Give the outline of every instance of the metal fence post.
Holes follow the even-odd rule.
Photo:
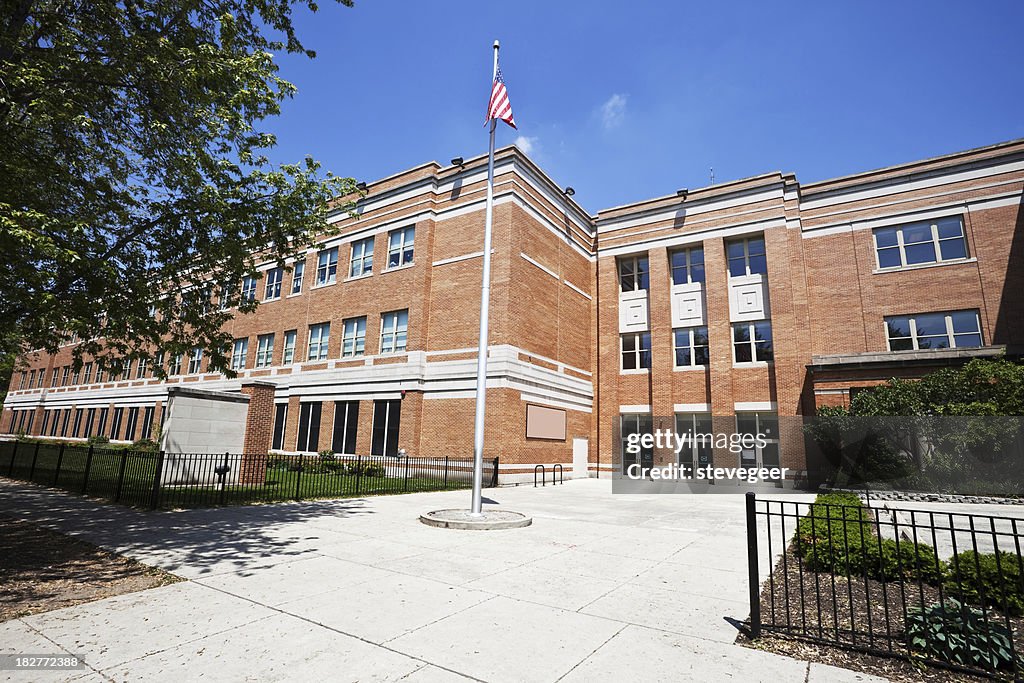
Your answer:
[[[761,631],[760,594],[760,588],[758,566],[758,547],[756,513],[756,497],[754,492],[747,492],[745,496],[746,508],[746,522],[748,561],[748,572],[750,611],[750,634],[752,639],[759,638]]]
[[[493,469],[492,474],[491,487],[497,487],[499,482],[498,478],[499,476],[499,457],[496,456],[493,460]]]
[[[403,491],[408,491],[409,467],[409,459],[407,455],[404,459],[404,476]]]
[[[304,456],[299,454],[299,467],[297,472],[295,494],[295,500],[300,500],[300,491],[301,481],[303,469],[303,462]]]
[[[355,489],[355,495],[358,496],[359,494],[359,489],[362,473],[361,458],[361,454],[357,456],[356,480]]]
[[[15,440],[14,445],[12,452],[11,459],[8,471],[9,478],[13,473],[14,465],[18,451],[19,441]]]
[[[40,442],[36,442],[31,466],[29,475],[28,480],[32,481],[34,476],[34,472],[37,464],[37,460],[38,454],[40,447]]]
[[[157,509],[159,505],[159,495],[162,476],[162,469],[164,461],[164,453],[162,450],[158,453],[151,495],[150,507],[153,509]]]
[[[223,473],[220,477],[220,499],[219,503],[222,507],[225,503],[226,497],[226,482],[229,470],[229,454],[227,451],[224,455]]]
[[[87,457],[84,470],[82,486],[82,495],[86,494],[91,466],[93,458],[94,446],[90,443],[88,450]]]
[[[114,502],[119,502],[121,497],[127,462],[128,450],[122,451],[117,484],[115,495]]]
[[[54,477],[52,486],[57,487],[65,449],[65,444],[61,443],[58,454]]]
[[[447,488],[448,482],[449,458],[449,456],[445,456],[444,475],[443,484],[444,488]]]

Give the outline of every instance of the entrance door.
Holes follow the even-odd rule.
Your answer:
[[[584,478],[589,477],[588,468],[589,443],[587,438],[573,438],[573,478]]]

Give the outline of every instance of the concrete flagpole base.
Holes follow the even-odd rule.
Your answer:
[[[443,528],[469,530],[493,530],[519,528],[528,526],[532,524],[532,518],[517,512],[504,510],[484,509],[480,514],[474,515],[469,509],[444,509],[430,512],[420,516],[420,521],[427,525]]]

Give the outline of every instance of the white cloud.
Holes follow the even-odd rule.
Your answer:
[[[615,93],[604,102],[600,107],[600,112],[602,124],[606,130],[614,128],[622,124],[625,117],[625,111],[627,100],[627,95]]]
[[[539,145],[538,146],[539,141],[537,137],[520,136],[515,139],[514,144],[517,147],[524,153],[528,155],[532,154],[538,151]]]

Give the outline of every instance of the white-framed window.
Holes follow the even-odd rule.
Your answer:
[[[878,269],[885,269],[962,260],[968,257],[967,246],[962,216],[949,216],[936,219],[911,223],[899,226],[877,228],[873,231]]]
[[[342,357],[351,357],[365,355],[366,316],[362,317],[354,318],[343,320]]]
[[[63,369],[63,373],[61,382],[61,386],[67,386],[70,384],[71,370],[71,366],[65,366]]]
[[[189,374],[196,374],[200,372],[202,363],[203,351],[202,347],[194,347],[189,357],[187,370]]]
[[[330,284],[336,282],[338,257],[338,248],[334,247],[319,252],[316,282],[318,286]]]
[[[232,291],[232,287],[231,283],[223,283],[219,289],[219,310],[223,311],[228,309],[230,304],[230,299]]]
[[[176,376],[181,374],[182,363],[183,357],[181,353],[176,353],[171,357],[171,361],[169,366],[168,373],[171,376]]]
[[[240,338],[234,340],[232,351],[230,368],[233,370],[240,370],[245,369],[247,360],[248,346],[249,341],[248,338]]]
[[[313,361],[326,359],[328,355],[328,348],[330,329],[330,322],[326,322],[309,326],[309,334],[307,360]]]
[[[289,330],[284,332],[284,338],[282,360],[282,364],[290,364],[294,362],[297,334],[297,330]]]
[[[96,374],[96,382],[101,383],[104,381],[105,375],[103,368],[97,367]]]
[[[253,276],[245,276],[242,281],[241,300],[244,302],[251,302],[255,300],[257,287],[257,278]]]
[[[124,361],[123,370],[121,378],[122,381],[131,379],[132,368],[133,366],[133,359],[129,358]]]
[[[701,283],[705,282],[704,252],[702,247],[691,247],[691,248],[675,250],[669,253],[672,284],[677,285],[691,283]]]
[[[293,265],[292,276],[291,294],[299,294],[302,290],[305,262],[306,261],[298,261]]]
[[[414,243],[415,227],[411,226],[394,230],[389,233],[388,262],[387,268],[393,268],[413,263],[414,251]]]
[[[367,274],[372,272],[374,241],[374,237],[370,237],[353,242],[351,247],[350,270],[349,277],[356,277]]]
[[[684,367],[705,366],[709,365],[708,329],[705,325],[700,327],[680,328],[673,330],[674,340],[674,351],[675,367]]]
[[[264,300],[272,300],[280,298],[281,294],[283,277],[283,268],[277,267],[267,271],[266,274]]]
[[[621,292],[629,292],[645,290],[649,290],[649,261],[647,255],[633,255],[619,258],[617,263]]]
[[[274,342],[275,336],[273,333],[258,336],[257,345],[257,351],[255,359],[255,367],[259,368],[271,366],[273,361]]]
[[[162,370],[164,367],[166,356],[166,352],[162,350],[157,352],[155,357],[154,364],[154,374],[158,369]]]
[[[21,371],[20,377],[19,390],[25,389],[28,377],[28,373]]]
[[[406,310],[384,313],[381,317],[381,343],[380,350],[381,354],[400,352],[406,350],[407,342],[408,311]]]
[[[739,453],[740,466],[746,468],[776,468],[780,466],[779,447],[779,419],[776,412],[736,412],[736,433],[747,437],[747,443],[758,439],[763,440],[764,445],[756,445],[751,448],[743,448]]]
[[[765,243],[763,236],[744,238],[729,241],[726,246],[729,272],[730,277],[739,277],[756,274],[767,274]]]
[[[49,386],[54,387],[58,386],[58,379],[59,369],[55,367],[52,371],[51,382]]]
[[[138,364],[136,374],[136,379],[141,379],[145,378],[147,372],[148,366],[148,360],[145,358],[140,358]]]
[[[978,347],[982,346],[982,339],[979,316],[977,310],[963,310],[961,311],[943,312],[898,316],[885,317],[889,351],[906,350]]]
[[[629,333],[620,335],[621,360],[621,370],[628,370],[651,369],[651,336],[649,332],[639,332],[637,333]]]
[[[754,322],[733,323],[733,339],[734,363],[765,362],[773,360],[773,348],[771,323],[768,319]]]
[[[94,364],[91,362],[87,362],[84,366],[84,371],[83,384],[89,384],[92,382],[93,368]]]
[[[43,388],[44,384],[44,371],[41,367],[38,371],[36,383],[36,388]]]

